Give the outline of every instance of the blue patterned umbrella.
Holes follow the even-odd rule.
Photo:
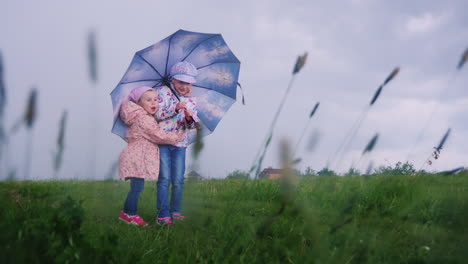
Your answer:
[[[121,104],[126,101],[131,90],[137,87],[144,86],[157,87],[163,85],[169,86],[169,71],[174,64],[180,61],[187,61],[193,64],[198,70],[197,82],[193,86],[193,93],[197,101],[198,115],[201,120],[202,136],[207,135],[214,131],[223,116],[235,101],[240,67],[240,62],[229,48],[220,34],[208,34],[180,30],[164,39],[136,53],[128,69],[117,86],[111,93],[114,115],[112,132],[125,139],[127,127],[119,117],[119,112]],[[192,130],[189,136],[190,143],[194,141],[196,132]]]

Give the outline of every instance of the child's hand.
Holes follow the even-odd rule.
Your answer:
[[[177,111],[181,109],[186,109],[186,103],[184,102],[180,102],[176,104],[176,109]]]
[[[185,109],[184,108],[184,113],[186,121],[190,124],[194,121],[193,116],[194,113],[192,111]]]
[[[185,109],[184,110],[185,116],[188,117],[192,117],[193,116],[193,112],[189,110]]]

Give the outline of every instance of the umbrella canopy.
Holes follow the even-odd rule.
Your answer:
[[[164,85],[169,86],[170,78],[169,71],[174,64],[181,61],[187,61],[193,64],[198,70],[197,82],[193,84],[192,92],[197,101],[198,118],[200,117],[203,136],[212,133],[223,116],[235,101],[240,67],[240,62],[229,48],[220,34],[209,34],[180,30],[151,46],[137,52],[126,72],[117,86],[111,93],[114,115],[112,132],[125,139],[127,127],[120,118],[119,113],[121,105],[128,100],[128,96],[135,87],[145,86],[158,87]],[[194,142],[196,133],[193,129],[189,135],[189,141]]]

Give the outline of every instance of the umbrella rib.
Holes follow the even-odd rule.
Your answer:
[[[168,52],[166,58],[165,73],[166,76],[167,74],[167,70],[169,57],[170,55],[171,45],[172,39],[177,32],[175,33],[174,34],[170,36],[169,41],[168,48]]]
[[[162,79],[163,75],[161,75],[157,69],[150,63],[144,58],[139,54],[137,55],[152,68],[159,76],[161,76]]]
[[[202,66],[197,68],[197,70],[203,68],[208,67],[215,64],[226,63],[238,63],[240,62],[228,61],[218,61],[220,62],[215,62]]]
[[[202,88],[209,90],[214,90],[211,88],[207,87],[193,84],[193,87],[197,87]]]
[[[214,35],[210,37],[205,39],[197,44],[182,60],[180,61],[184,61],[188,56],[190,56],[193,51],[202,43],[215,37],[219,36],[219,34],[214,34]]]

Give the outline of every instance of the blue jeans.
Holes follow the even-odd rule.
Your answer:
[[[131,177],[133,178],[128,178],[126,179],[130,179],[130,190],[127,196],[124,206],[124,213],[128,214],[129,215],[135,215],[137,214],[138,206],[138,202],[141,191],[142,192],[144,185],[144,179],[142,178],[135,178]]]
[[[170,145],[159,145],[160,155],[160,172],[157,184],[157,202],[158,218],[166,217],[170,217],[172,213],[181,211],[181,207],[184,185],[185,161],[186,147],[178,147]],[[169,185],[172,184],[170,204],[169,203]]]

